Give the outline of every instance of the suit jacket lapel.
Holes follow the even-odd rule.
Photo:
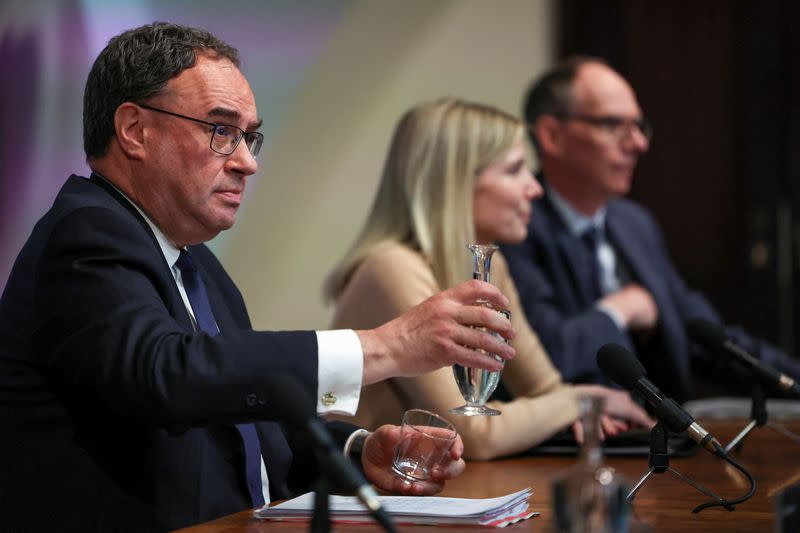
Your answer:
[[[154,247],[154,253],[160,257],[163,268],[161,273],[167,281],[166,285],[168,294],[163,295],[171,316],[183,327],[188,331],[193,331],[193,324],[179,292],[171,268],[164,257],[157,239],[150,227],[136,207],[102,176],[92,173],[89,180],[109,194],[114,199],[138,221],[151,240]]]
[[[657,302],[666,301],[667,288],[658,273],[658,269],[653,257],[648,253],[649,247],[637,237],[637,228],[628,221],[620,217],[614,208],[615,204],[611,201],[608,205],[606,224],[607,235],[610,241],[621,256],[622,260],[629,266],[635,279],[649,290]]]
[[[546,194],[541,204],[548,224],[547,232],[552,236],[558,253],[561,257],[561,264],[566,265],[571,281],[563,286],[577,287],[577,292],[568,296],[573,300],[571,304],[574,309],[583,309],[594,304],[593,296],[594,292],[592,274],[588,267],[587,254],[580,240],[573,236],[549,199]]]

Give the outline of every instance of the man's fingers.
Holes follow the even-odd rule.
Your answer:
[[[450,461],[445,464],[435,466],[430,472],[431,481],[436,482],[443,482],[449,479],[452,479],[460,475],[465,470],[466,466],[465,462],[460,459],[454,461]]]
[[[486,301],[496,308],[501,309],[508,307],[509,303],[508,299],[494,286],[488,283],[476,279],[460,284],[448,291],[455,300],[466,305],[470,305],[480,300]]]
[[[496,353],[506,360],[514,356],[514,350],[508,344],[505,339],[512,339],[516,334],[510,321],[498,312],[492,309],[478,306],[463,306],[455,312],[454,319],[460,326],[451,331],[451,337],[456,343],[474,348],[480,348],[492,353]]]
[[[452,461],[458,461],[462,457],[464,449],[463,441],[460,435],[457,435],[455,441],[450,449],[450,457]]]
[[[398,477],[392,482],[392,493],[411,496],[431,495],[440,492],[443,488],[443,483],[432,481],[418,481],[410,482]]]
[[[473,328],[464,326],[453,332],[453,340],[460,345],[468,347],[471,349],[482,349],[489,353],[495,354],[506,360],[513,358],[515,354],[515,349],[501,338],[489,331],[478,328]]]
[[[487,283],[474,280],[438,294],[393,320],[373,330],[357,331],[365,355],[364,360],[363,383],[369,384],[396,376],[414,376],[453,364],[488,370],[494,372],[502,370],[504,361],[514,357],[516,351],[505,341],[514,337],[515,332],[510,320],[493,308],[475,304],[479,299],[501,308],[508,306],[508,301],[497,288]],[[388,357],[378,357],[373,354],[388,354]]]
[[[499,334],[507,340],[511,340],[516,336],[516,332],[513,327],[509,319],[496,310],[488,307],[477,305],[464,305],[459,308],[454,317],[457,322],[466,326],[470,326],[476,328],[485,328]]]
[[[467,367],[474,368],[480,368],[494,372],[503,370],[504,364],[496,359],[491,355],[487,353],[482,353],[466,346],[456,345],[451,348],[451,353],[454,363]]]

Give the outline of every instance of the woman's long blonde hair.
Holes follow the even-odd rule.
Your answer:
[[[443,289],[453,286],[469,278],[470,266],[465,245],[476,241],[473,214],[473,197],[476,178],[489,165],[505,154],[524,134],[524,125],[518,118],[493,107],[452,98],[446,98],[415,106],[404,114],[395,129],[385,164],[379,189],[366,223],[351,249],[327,278],[324,288],[325,301],[336,300],[363,259],[376,247],[388,241],[407,245],[423,254],[430,263],[439,286]]]

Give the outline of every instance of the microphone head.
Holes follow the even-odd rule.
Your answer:
[[[712,322],[702,319],[692,319],[687,322],[686,327],[688,336],[696,343],[706,348],[714,349],[718,349],[723,346],[728,339],[727,335],[722,327]]]
[[[614,343],[609,343],[602,346],[597,353],[597,361],[598,365],[607,377],[624,388],[629,389],[635,389],[637,381],[646,374],[645,370],[638,358],[621,345]]]

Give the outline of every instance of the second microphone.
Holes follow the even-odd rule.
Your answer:
[[[601,347],[597,354],[597,361],[600,368],[605,374],[610,379],[626,389],[638,392],[649,403],[653,406],[655,415],[670,431],[678,433],[686,432],[689,437],[711,453],[721,457],[725,455],[721,445],[712,435],[696,422],[693,417],[671,398],[665,397],[653,383],[647,379],[645,370],[638,358],[619,344],[609,343]]]

